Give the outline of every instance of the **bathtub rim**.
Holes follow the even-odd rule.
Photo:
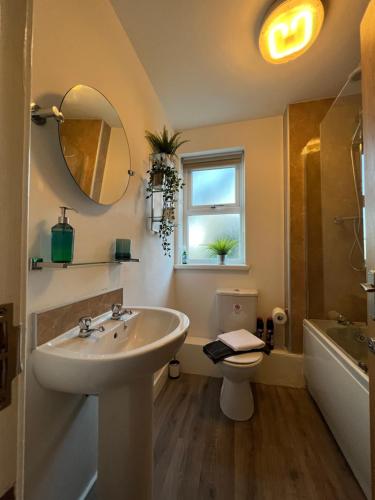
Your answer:
[[[326,348],[340,365],[351,374],[364,389],[369,393],[369,376],[356,364],[348,353],[331,339],[328,335],[315,324],[313,319],[303,319],[303,327],[325,348]],[[332,321],[332,326],[334,326],[336,322]]]

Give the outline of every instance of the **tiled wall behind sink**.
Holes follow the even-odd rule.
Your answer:
[[[44,311],[35,313],[36,340],[36,345],[40,345],[47,342],[78,325],[79,319],[84,316],[96,317],[110,310],[113,303],[123,303],[123,289],[119,288],[99,295],[81,300],[77,302],[65,305]]]

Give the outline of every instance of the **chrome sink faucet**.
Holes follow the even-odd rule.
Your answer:
[[[122,316],[126,314],[130,315],[134,313],[131,310],[127,309],[122,305],[124,304],[113,304],[111,308],[112,310],[112,314],[111,319],[116,320],[121,320]]]
[[[86,338],[90,336],[93,333],[97,331],[101,332],[105,331],[105,330],[104,326],[100,326],[97,328],[91,328],[92,321],[92,317],[81,317],[79,321],[79,326],[80,328],[78,336],[81,338]]]

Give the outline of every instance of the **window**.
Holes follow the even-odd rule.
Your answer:
[[[236,265],[245,263],[244,246],[244,233],[243,152],[236,152],[217,155],[186,157],[182,159],[185,186],[183,195],[184,201],[182,224],[180,252],[180,262],[183,250],[187,252],[188,264],[217,264],[217,256],[211,256],[207,248],[207,244],[212,243],[219,238],[229,238],[237,241],[237,245],[227,257],[226,263]]]

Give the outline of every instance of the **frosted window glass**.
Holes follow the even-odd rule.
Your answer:
[[[236,167],[226,167],[222,168],[212,169],[192,170],[192,206],[207,205],[235,204],[236,200],[236,191],[235,187],[236,181]]]
[[[216,215],[200,215],[188,216],[188,258],[194,260],[205,260],[210,259],[216,262],[216,257],[211,257],[205,245],[212,243],[218,238],[223,237],[227,237],[239,241],[240,237],[240,214],[220,214]],[[228,257],[230,259],[239,259],[239,244],[231,253]]]

